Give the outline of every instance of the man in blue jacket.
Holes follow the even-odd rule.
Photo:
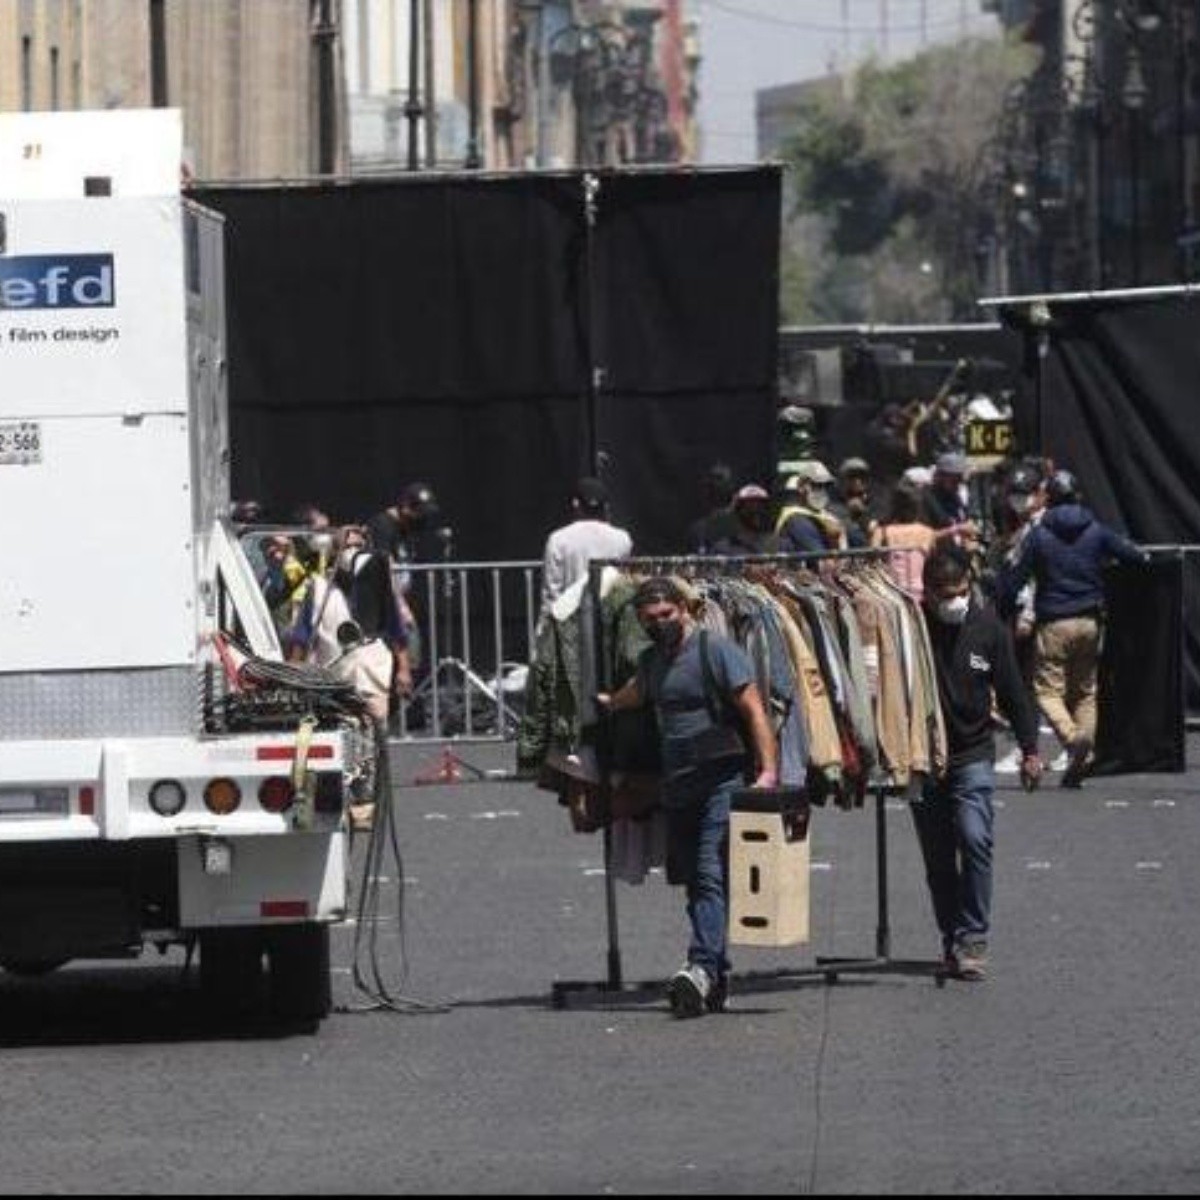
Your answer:
[[[1145,553],[1097,520],[1093,513],[1081,504],[1078,484],[1071,472],[1060,470],[1046,484],[1047,512],[1028,536],[1018,560],[1001,583],[1001,610],[1010,614],[1022,587],[1033,578],[1036,640],[1034,690],[1041,708],[1070,757],[1061,782],[1064,787],[1080,787],[1090,762],[1096,731],[1098,666],[1104,614],[1103,567],[1113,561],[1136,563],[1147,561]]]

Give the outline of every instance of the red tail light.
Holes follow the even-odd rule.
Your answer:
[[[284,813],[295,803],[295,792],[289,779],[282,777],[270,777],[263,781],[259,789],[259,800],[262,807],[265,811],[273,813]]]

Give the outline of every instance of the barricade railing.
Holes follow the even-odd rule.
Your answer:
[[[538,561],[406,563],[397,568],[397,583],[412,612],[416,632],[409,652],[414,664],[413,694],[401,701],[393,720],[393,735],[408,741],[438,740],[514,741],[524,710],[525,691],[534,650],[540,605],[542,563]]]

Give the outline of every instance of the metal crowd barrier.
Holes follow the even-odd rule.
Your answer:
[[[481,741],[514,741],[524,709],[525,690],[534,649],[539,611],[542,563],[538,561],[403,564],[397,568],[398,584],[413,613],[417,633],[410,651],[414,664],[414,690],[393,717],[393,735],[408,741],[463,739]]]

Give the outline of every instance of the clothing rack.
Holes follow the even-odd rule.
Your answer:
[[[837,983],[841,975],[920,975],[944,985],[939,962],[895,959],[891,956],[887,798],[903,794],[906,790],[880,780],[869,785],[875,800],[877,915],[874,956],[853,957],[817,957],[815,967],[734,973],[733,982],[739,992],[807,979],[823,979],[828,986]],[[661,556],[591,561],[589,569],[588,587],[595,617],[592,641],[598,666],[597,691],[609,690],[605,636],[601,608],[602,575],[606,568],[653,573],[732,574],[753,566],[802,566],[853,559],[880,560],[892,552],[886,548],[861,548],[819,552],[730,556]],[[604,872],[607,933],[607,978],[597,981],[558,981],[552,985],[552,1006],[557,1009],[568,1009],[572,997],[595,996],[611,1004],[618,998],[641,1001],[663,990],[662,979],[626,984],[623,971],[611,819],[611,785],[607,768],[607,718],[600,716],[601,739],[597,748],[600,770],[600,808],[604,815],[603,836]]]

